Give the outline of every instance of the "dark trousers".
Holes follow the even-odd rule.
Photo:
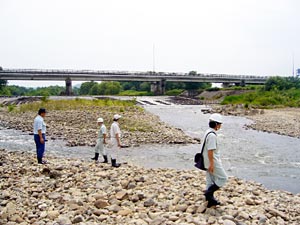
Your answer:
[[[42,136],[44,140],[44,144],[43,145],[40,141],[40,138],[38,134],[34,134],[34,140],[36,145],[36,149],[37,157],[38,159],[42,159],[45,151],[45,134],[42,134]]]

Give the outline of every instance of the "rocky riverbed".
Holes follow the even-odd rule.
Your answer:
[[[295,137],[300,138],[300,108],[286,108],[264,109],[246,108],[242,105],[229,105],[225,106],[215,105],[214,104],[212,112],[217,112],[226,115],[240,116],[244,116],[254,121],[254,123],[246,125],[246,127],[257,130],[265,132],[273,133]]]
[[[169,169],[146,169],[130,165],[124,165],[116,169],[107,164],[97,164],[77,159],[70,159],[48,156],[47,158],[50,163],[45,165],[38,165],[33,154],[22,152],[10,152],[6,150],[0,150],[0,186],[1,190],[0,199],[0,224],[34,224],[38,225],[47,224],[134,224],[138,225],[157,224],[192,224],[196,225],[213,224],[239,225],[246,224],[300,224],[300,196],[281,191],[269,191],[259,184],[245,181],[231,177],[227,185],[215,195],[223,204],[215,209],[205,209],[205,203],[203,193],[205,186],[205,174],[197,170],[180,171]]]
[[[147,112],[141,108],[136,106],[123,108],[117,107],[112,107],[86,106],[83,108],[61,110],[49,110],[45,119],[47,126],[47,137],[53,139],[62,139],[67,141],[69,146],[94,146],[96,141],[98,129],[96,121],[98,117],[103,117],[109,133],[109,129],[112,122],[113,114],[118,113],[124,117],[119,121],[122,132],[122,144],[125,146],[136,146],[142,144],[156,143],[159,144],[176,144],[197,143],[200,142],[186,135],[182,130],[174,128],[163,122],[158,117]],[[10,128],[20,130],[31,133],[34,117],[38,114],[34,111],[30,111],[20,112],[16,109],[10,112],[4,106],[0,110],[0,121],[1,125]]]
[[[264,113],[260,115],[255,114],[248,117],[254,121],[254,123],[250,125],[247,126],[251,128],[262,131],[275,133],[289,136],[294,137],[300,138],[300,108],[284,108],[280,109],[276,109],[264,110]]]

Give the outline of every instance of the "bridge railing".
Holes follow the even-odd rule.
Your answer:
[[[136,76],[159,77],[163,78],[182,77],[189,78],[193,77],[212,78],[231,79],[250,80],[258,79],[265,80],[269,77],[264,76],[244,75],[217,74],[200,73],[196,74],[182,73],[166,72],[157,72],[149,71],[145,72],[141,71],[125,71],[103,70],[71,70],[49,69],[4,69],[0,70],[0,74],[30,74],[35,75],[33,74],[44,75],[82,75],[86,74],[93,75],[97,76],[106,75]]]

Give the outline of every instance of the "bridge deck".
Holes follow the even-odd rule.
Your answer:
[[[242,81],[247,84],[264,84],[269,77],[263,76],[241,75],[217,74],[209,74],[205,73],[193,74],[183,73],[161,72],[154,72],[150,71],[146,72],[115,71],[87,70],[50,70],[28,69],[2,69],[0,72],[0,79],[9,80],[63,80],[70,79],[76,81],[147,81],[154,82],[163,80],[167,81],[180,82],[202,82],[225,83],[238,83]]]

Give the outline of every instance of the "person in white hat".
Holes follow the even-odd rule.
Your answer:
[[[205,168],[207,169],[206,178],[206,187],[205,196],[208,203],[207,207],[209,208],[220,204],[220,202],[214,198],[214,192],[220,188],[224,186],[228,179],[227,175],[223,167],[220,156],[220,151],[217,144],[217,136],[216,131],[220,130],[223,122],[222,115],[215,113],[210,116],[209,121],[209,128],[205,133],[203,154]]]
[[[120,114],[115,114],[113,120],[113,122],[110,129],[111,147],[111,162],[113,167],[119,167],[120,165],[120,164],[116,162],[117,153],[121,146],[121,142],[120,140],[121,136],[121,132],[118,121],[122,116],[118,115]]]
[[[103,118],[99,118],[98,117],[97,122],[100,127],[98,134],[97,143],[95,147],[95,154],[94,158],[91,159],[97,162],[98,160],[100,152],[101,153],[104,159],[103,163],[108,163],[107,153],[105,148],[104,146],[106,143],[106,135],[107,137],[106,126],[104,124]]]

